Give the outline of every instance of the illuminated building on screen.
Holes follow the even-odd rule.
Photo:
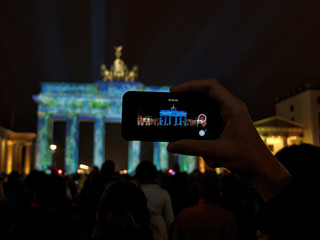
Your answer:
[[[166,126],[167,125],[172,125],[176,126],[177,125],[186,126],[187,120],[187,112],[185,111],[179,111],[175,109],[172,109],[168,110],[161,110],[160,113],[160,121],[159,125],[161,126],[162,125]]]

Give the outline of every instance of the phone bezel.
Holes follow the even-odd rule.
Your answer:
[[[159,92],[135,91],[129,91],[124,94],[122,102],[122,125],[121,130],[123,138],[129,141],[137,140],[144,141],[165,141],[169,142],[184,139],[214,139],[219,137],[222,131],[223,127],[220,110],[220,105],[212,100],[208,95],[202,93],[190,92],[181,92],[177,93]],[[140,109],[142,104],[145,107],[151,106],[155,102],[161,104],[168,99],[177,99],[187,104],[190,109],[194,102],[194,105],[201,104],[201,108],[207,109],[208,121],[208,125],[206,128],[206,136],[199,136],[197,131],[202,128],[189,127],[165,126],[161,127],[157,126],[139,127],[137,124],[138,109]]]

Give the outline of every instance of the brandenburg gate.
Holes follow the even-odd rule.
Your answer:
[[[53,137],[53,122],[56,120],[62,120],[66,121],[66,140],[65,163],[65,171],[74,173],[78,167],[79,128],[79,121],[94,121],[94,129],[93,165],[100,167],[105,160],[105,122],[121,122],[122,104],[122,96],[127,91],[168,91],[168,87],[149,87],[145,86],[140,82],[112,82],[98,81],[93,84],[71,83],[41,83],[41,93],[35,96],[34,99],[38,104],[37,148],[36,151],[36,169],[42,170],[52,165],[52,154],[49,147]],[[134,171],[139,160],[141,143],[138,141],[129,141],[128,172]],[[165,150],[164,143],[154,143],[155,148],[162,148],[154,150],[160,154]],[[160,168],[161,164],[159,161],[158,165]],[[164,167],[162,162],[162,168]]]
[[[35,168],[39,170],[43,170],[52,165],[52,154],[50,147],[53,137],[53,125],[54,121],[60,120],[66,121],[65,170],[69,173],[74,173],[78,169],[79,125],[80,121],[90,121],[94,122],[93,166],[101,167],[105,160],[105,122],[121,122],[122,106],[122,97],[125,92],[130,91],[154,91],[169,92],[169,86],[158,87],[144,86],[141,82],[135,81],[137,77],[137,68],[135,65],[130,71],[121,58],[121,54],[122,46],[115,48],[115,53],[116,59],[109,70],[102,64],[101,71],[102,80],[92,83],[61,83],[45,82],[41,83],[41,91],[38,95],[32,96],[38,105],[38,114],[36,159]],[[164,170],[169,168],[169,157],[166,148],[168,143],[162,142],[154,142],[153,161],[158,170]],[[132,174],[140,160],[140,154],[141,142],[137,141],[130,141],[128,145],[129,149],[128,154],[128,172]]]

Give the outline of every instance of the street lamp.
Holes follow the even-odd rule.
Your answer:
[[[50,147],[51,152],[54,153],[57,148],[57,145],[53,144],[51,144]]]

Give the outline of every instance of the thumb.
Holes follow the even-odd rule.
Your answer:
[[[174,142],[172,142],[168,144],[167,150],[172,153],[177,153],[179,154],[190,155],[208,157],[212,159],[218,158],[222,155],[223,157],[223,150],[221,144],[219,144],[219,141],[215,140],[199,140],[183,139],[185,140],[181,140]]]

